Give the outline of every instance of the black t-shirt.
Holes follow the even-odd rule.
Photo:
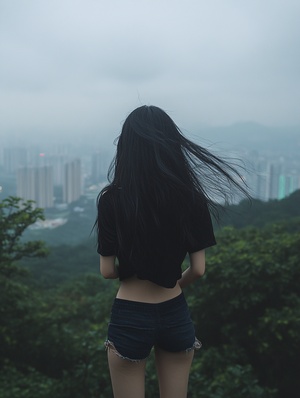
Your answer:
[[[181,265],[187,253],[191,253],[199,251],[216,244],[210,215],[207,206],[202,203],[191,203],[189,224],[190,228],[189,240],[182,236],[177,218],[172,213],[172,208],[171,204],[167,208],[161,209],[159,216],[159,228],[149,213],[149,216],[145,223],[147,227],[142,237],[145,243],[140,245],[138,249],[133,252],[129,235],[126,250],[121,250],[118,241],[115,206],[118,206],[118,199],[112,195],[118,195],[118,190],[111,190],[104,193],[100,198],[98,208],[98,253],[104,256],[109,256],[116,255],[119,263],[119,279],[122,280],[136,275],[139,279],[145,279],[164,287],[171,288],[175,286],[178,279],[180,279],[182,274]]]

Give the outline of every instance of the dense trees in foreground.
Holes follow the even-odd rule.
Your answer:
[[[51,249],[47,259],[39,258],[47,253],[42,242],[21,243],[20,237],[27,226],[43,215],[28,202],[21,208],[17,199],[9,198],[0,204],[0,398],[108,398],[112,396],[104,345],[111,304],[118,284],[103,280],[98,273],[98,261],[92,242],[71,248],[67,246]],[[300,386],[300,299],[299,294],[300,266],[300,219],[295,218],[289,221],[266,226],[241,228],[225,227],[217,233],[218,246],[207,250],[207,272],[203,278],[185,291],[197,331],[197,335],[204,347],[196,353],[190,379],[189,398],[298,398]],[[152,355],[147,362],[146,398],[158,398],[157,384]],[[21,257],[31,256],[27,263],[21,261]]]

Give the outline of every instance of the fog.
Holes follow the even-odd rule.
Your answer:
[[[111,142],[119,133],[122,121],[131,110],[142,104],[154,104],[166,110],[180,127],[192,133],[203,132],[206,126],[220,126],[249,121],[269,126],[292,126],[300,124],[300,74],[300,2],[295,0],[256,0],[252,1],[216,0],[207,1],[191,0],[115,0],[108,1],[94,0],[18,0],[10,1],[0,0],[0,100],[1,112],[0,125],[1,137],[13,137],[27,141],[39,138],[73,139],[80,136],[97,135],[104,142]]]

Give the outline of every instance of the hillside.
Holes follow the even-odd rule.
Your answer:
[[[229,206],[222,214],[219,226],[216,225],[217,228],[230,225],[236,228],[241,228],[249,226],[260,227],[270,224],[281,222],[287,222],[293,219],[300,217],[300,190],[296,191],[288,197],[281,200],[272,200],[265,202],[255,199],[250,202],[245,200],[236,205]]]
[[[236,205],[230,206],[221,212],[220,223],[215,223],[216,231],[222,227],[230,225],[239,228],[250,226],[261,227],[268,224],[288,221],[295,218],[300,217],[300,189],[284,199],[265,202],[255,199],[251,201],[245,200]],[[92,230],[96,217],[96,208],[95,201],[90,199],[82,198],[70,208],[65,215],[68,219],[67,223],[54,229],[32,230],[27,231],[25,235],[25,240],[32,240],[39,239],[44,240],[50,246],[70,245],[74,246],[86,243],[92,247],[95,242],[95,236]],[[77,212],[73,210],[77,207],[83,208],[83,212]],[[46,217],[53,218],[54,214],[46,213]]]
[[[272,214],[278,220],[285,220],[284,228],[273,225],[255,228],[223,228],[217,232],[218,245],[210,249],[207,254],[207,271],[202,279],[184,289],[197,335],[203,344],[200,355],[196,355],[192,367],[188,397],[199,398],[199,390],[204,398],[298,398],[299,393],[300,301],[299,295],[300,217],[296,233],[299,192],[283,201],[265,204],[253,203],[247,219],[242,217],[238,220],[258,222],[263,213],[267,225]],[[27,265],[32,272],[28,275],[23,268],[24,260],[14,265],[10,248],[6,245],[0,264],[0,290],[1,312],[0,393],[1,398],[80,398],[84,397],[103,398],[112,396],[104,345],[111,306],[118,283],[102,279],[99,274],[99,260],[91,239],[81,245],[52,247],[48,258],[28,258]],[[153,354],[147,362],[147,374],[146,389],[148,398],[159,397]],[[237,216],[243,210],[242,203],[227,212]],[[5,231],[7,224],[3,222],[2,227],[5,234],[18,227],[20,223],[13,224]],[[15,245],[15,249],[20,251],[20,246]]]
[[[29,231],[26,238],[45,240],[50,249],[50,253],[48,257],[41,259],[30,259],[22,261],[22,265],[28,266],[34,277],[44,286],[50,287],[88,272],[99,274],[99,257],[96,251],[96,237],[94,232],[90,234],[96,213],[95,202],[89,201],[85,203],[85,211],[82,213],[75,213],[70,210],[70,221],[61,227],[51,230]],[[215,229],[217,237],[222,232],[222,228],[226,226],[232,226],[239,229],[252,226],[260,229],[268,225],[276,223],[284,224],[284,230],[291,232],[299,231],[300,207],[300,189],[288,197],[280,201],[276,200],[267,202],[263,202],[258,200],[248,201],[244,201],[237,205],[228,207],[222,215],[219,225],[215,225]]]

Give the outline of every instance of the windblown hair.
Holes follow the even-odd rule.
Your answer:
[[[115,203],[115,209],[121,209],[117,215],[117,226],[118,238],[120,246],[126,240],[124,235],[128,234],[135,237],[137,246],[146,230],[145,220],[151,214],[155,222],[159,227],[158,209],[167,209],[172,208],[174,216],[178,218],[178,224],[184,234],[189,234],[189,226],[186,221],[190,210],[190,204],[197,200],[208,206],[213,215],[218,219],[220,204],[227,205],[237,192],[241,193],[249,197],[246,186],[240,173],[235,166],[186,138],[167,113],[155,106],[148,106],[144,105],[131,112],[124,122],[121,133],[118,139],[116,154],[109,168],[108,177],[110,184],[100,192],[98,199],[109,190],[118,189],[118,207]],[[126,231],[121,225],[126,226]]]

